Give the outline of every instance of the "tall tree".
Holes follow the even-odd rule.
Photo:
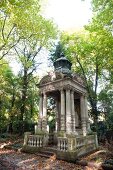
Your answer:
[[[0,2],[0,59],[4,57],[7,53],[8,54],[11,49],[21,40],[31,36],[32,35],[37,35],[39,31],[39,28],[41,31],[42,36],[44,32],[42,25],[42,21],[41,19],[42,17],[40,13],[41,9],[40,7],[41,1],[39,0],[26,0],[28,1],[20,0],[21,1],[15,0],[3,0],[1,1]],[[44,23],[44,18],[43,21]]]
[[[70,35],[64,34],[61,39],[63,44],[64,44],[65,50],[67,54],[72,61],[73,65],[73,70],[79,73],[83,76],[87,90],[91,107],[91,111],[90,112],[95,122],[97,122],[98,117],[99,113],[98,104],[98,96],[100,84],[100,81],[105,70],[109,64],[109,59],[110,59],[106,54],[106,49],[104,49],[101,43],[103,42],[104,44],[104,39],[107,34],[108,34],[107,30],[103,30],[104,34],[86,31],[80,32],[82,33],[77,33]],[[104,46],[105,48],[105,43]]]
[[[12,111],[14,107],[15,104],[16,92],[15,80],[16,78],[13,74],[11,68],[10,68],[8,63],[4,60],[1,60],[0,63],[3,66],[1,67],[0,68],[0,83],[1,81],[0,88],[0,114],[1,120],[0,118],[1,129],[4,129],[1,127],[7,126],[8,122],[8,120],[10,125],[12,115]]]
[[[20,110],[21,114],[20,118],[21,122],[23,121],[25,113],[26,113],[26,99],[27,93],[32,76],[34,71],[36,71],[37,67],[41,64],[39,60],[38,62],[38,56],[40,52],[43,48],[48,48],[51,46],[51,42],[52,38],[54,39],[56,35],[56,31],[54,28],[53,24],[49,21],[44,19],[45,18],[40,17],[40,24],[38,28],[37,30],[36,28],[36,33],[34,32],[35,33],[34,35],[32,31],[31,34],[31,36],[21,41],[20,46],[19,45],[15,46],[15,50],[18,56],[20,63],[22,67],[21,73],[22,83],[21,81],[22,88],[20,89],[22,89],[21,93],[22,93],[21,101],[21,105]],[[43,32],[41,34],[40,32],[43,28]],[[41,29],[39,28],[40,26],[41,28]]]
[[[1,26],[0,33],[0,59],[1,59],[7,54],[9,54],[9,52],[12,48],[12,53],[18,56],[18,60],[21,64],[21,70],[18,81],[18,99],[15,99],[15,91],[12,92],[14,92],[11,99],[12,99],[12,107],[13,109],[15,104],[16,106],[16,110],[18,110],[18,116],[23,125],[24,118],[26,117],[27,110],[29,110],[27,106],[30,101],[30,99],[28,103],[28,95],[30,98],[30,94],[31,92],[33,96],[33,92],[34,91],[30,90],[30,84],[33,78],[33,73],[36,69],[40,62],[38,64],[37,57],[41,49],[44,48],[48,48],[51,46],[52,42],[51,40],[56,38],[57,31],[56,27],[51,20],[46,20],[41,14],[41,3],[43,3],[39,0],[30,0],[26,1],[22,0],[18,1],[19,0],[7,0],[5,1],[0,2],[1,9],[0,16],[1,14],[0,22]],[[33,111],[34,104],[30,102],[31,113],[35,111]]]

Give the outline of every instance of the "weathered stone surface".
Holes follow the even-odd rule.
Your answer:
[[[39,88],[40,93],[39,114],[39,119],[37,129],[35,130],[35,134],[40,135],[42,135],[42,137],[36,137],[32,135],[26,135],[25,140],[25,145],[27,145],[31,148],[33,147],[38,149],[46,147],[48,144],[49,137],[50,136],[46,135],[47,129],[47,101],[48,97],[53,97],[56,102],[56,121],[55,126],[56,126],[54,135],[52,144],[57,146],[57,157],[68,161],[74,161],[78,158],[77,157],[89,152],[97,148],[98,147],[98,143],[96,134],[90,135],[88,135],[89,131],[91,132],[89,126],[88,118],[87,101],[86,97],[87,95],[86,89],[84,85],[84,82],[81,78],[81,77],[76,74],[72,74],[71,71],[71,63],[64,57],[62,57],[58,59],[54,65],[55,67],[55,72],[52,72],[42,78],[38,86]],[[46,132],[44,133],[40,134],[39,131],[42,132]]]

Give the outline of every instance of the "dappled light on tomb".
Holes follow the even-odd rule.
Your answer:
[[[32,147],[43,148],[47,148],[51,142],[52,145],[50,149],[54,148],[53,149],[56,154],[57,158],[72,161],[76,160],[77,157],[84,154],[96,149],[98,146],[97,136],[96,133],[92,133],[90,129],[89,122],[87,106],[87,93],[83,79],[79,75],[72,73],[71,68],[72,65],[68,59],[62,54],[54,63],[54,71],[43,77],[38,85],[40,95],[39,110],[39,114],[38,123],[35,129],[35,136],[26,134],[26,138],[25,145]],[[48,120],[48,101],[51,97],[54,100],[55,110],[54,109],[55,115],[54,128],[49,127]],[[54,141],[50,142],[51,138]],[[69,154],[71,155],[69,158]]]

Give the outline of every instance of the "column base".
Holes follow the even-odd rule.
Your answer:
[[[58,131],[57,134],[58,137],[66,137],[66,132],[64,131]]]
[[[43,117],[42,120],[42,131],[48,132],[47,131],[47,117]]]
[[[86,119],[84,117],[82,120],[82,126],[83,136],[86,136],[87,134]]]
[[[78,132],[76,131],[72,132],[74,135],[78,136]]]

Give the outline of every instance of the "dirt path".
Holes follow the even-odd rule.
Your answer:
[[[37,156],[34,154],[21,153],[13,151],[14,150],[6,150],[2,149],[1,151],[0,149],[0,162],[2,162],[1,167],[3,166],[9,168],[6,170],[83,170],[83,167],[75,164],[74,163],[70,163],[63,161],[57,160],[55,156],[52,156],[52,157],[48,159],[43,157]],[[0,170],[2,170],[1,168]],[[4,168],[3,170],[5,170]]]
[[[1,161],[0,164],[0,170],[8,170],[6,168],[8,167],[3,166]]]

